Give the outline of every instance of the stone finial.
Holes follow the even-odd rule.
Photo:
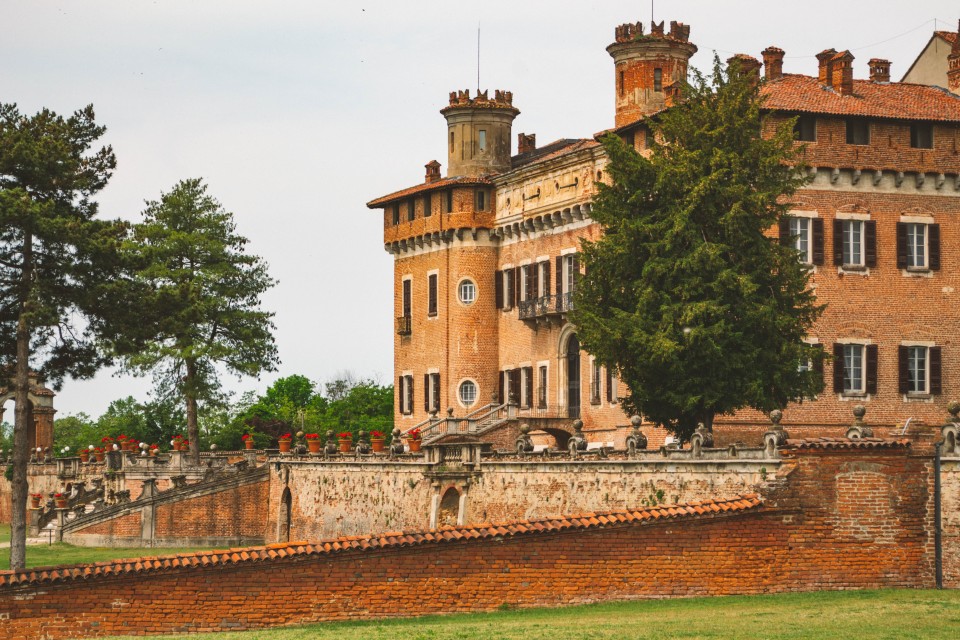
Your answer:
[[[448,407],[447,412],[447,414],[448,418],[452,418],[454,413],[454,411],[453,407]]]
[[[951,421],[956,423],[960,421],[960,402],[956,401],[951,401],[946,408],[951,417]]]
[[[763,435],[763,441],[766,455],[771,458],[777,457],[777,450],[785,444],[789,436],[780,423],[783,417],[782,410],[775,409],[770,412],[769,417],[771,421],[771,429]]]
[[[626,439],[626,446],[629,455],[633,455],[639,450],[643,450],[647,448],[648,442],[646,437],[640,430],[642,420],[640,416],[635,415],[630,418],[630,422],[632,426],[632,430]]]
[[[863,419],[866,413],[866,409],[863,405],[859,404],[853,407],[852,412],[854,416],[854,422],[847,432],[846,437],[850,439],[859,439],[873,437],[873,432],[871,428],[866,425]]]
[[[773,429],[781,429],[783,428],[780,423],[783,416],[782,411],[778,409],[774,409],[774,410],[770,412],[769,417],[773,426]]]
[[[568,442],[568,449],[571,455],[572,456],[576,457],[577,452],[586,450],[587,446],[586,440],[582,433],[583,421],[578,419],[571,424],[574,430],[574,434],[570,438]]]
[[[691,449],[693,457],[700,457],[703,448],[711,448],[715,445],[712,431],[708,430],[703,423],[699,423],[690,439],[691,445]]]
[[[403,454],[405,450],[404,444],[402,438],[402,432],[399,428],[395,428],[392,433],[392,437],[390,450],[392,454],[396,455]]]
[[[333,430],[328,430],[326,433],[326,442],[324,446],[324,454],[329,456],[330,455],[335,455],[339,452],[339,448],[338,443]]]
[[[515,442],[517,453],[522,455],[533,451],[534,447],[532,440],[529,434],[530,428],[528,424],[522,423],[519,428],[520,433]]]

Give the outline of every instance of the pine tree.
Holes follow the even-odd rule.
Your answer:
[[[143,223],[136,225],[127,252],[133,268],[131,276],[120,287],[121,295],[132,301],[128,318],[114,326],[113,348],[124,360],[126,370],[139,374],[152,373],[162,396],[171,393],[185,402],[188,439],[193,460],[199,461],[198,401],[215,401],[220,397],[218,365],[237,375],[256,375],[263,370],[273,370],[278,361],[273,335],[272,313],[260,309],[260,297],[273,283],[261,258],[245,253],[246,238],[236,234],[232,216],[210,195],[200,179],[183,180],[157,201],[148,202]]]
[[[716,58],[710,80],[697,73],[684,102],[648,121],[655,136],[647,158],[611,134],[604,139],[612,185],[601,185],[591,216],[603,227],[603,238],[583,246],[584,275],[575,294],[575,312],[571,315],[583,347],[609,368],[614,366],[630,391],[623,409],[638,413],[687,440],[699,422],[711,430],[714,416],[747,407],[767,411],[821,391],[822,377],[806,363],[822,361],[822,352],[802,341],[822,310],[808,286],[809,273],[792,247],[781,246],[769,232],[789,210],[790,197],[804,182],[790,120],[764,133],[764,114],[756,80],[734,69],[725,70]]]
[[[96,347],[95,329],[110,309],[101,304],[101,284],[109,281],[117,264],[114,250],[124,230],[120,223],[96,220],[97,204],[90,199],[105,186],[116,164],[112,148],[91,149],[106,129],[96,124],[92,105],[65,118],[45,109],[33,116],[22,115],[14,104],[0,104],[0,387],[10,384],[15,392],[10,564],[12,569],[23,569],[25,561],[27,462],[34,443],[28,442],[30,407],[28,398],[30,370],[36,370],[58,388],[65,377],[90,377],[106,360]]]

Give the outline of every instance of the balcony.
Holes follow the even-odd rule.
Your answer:
[[[536,320],[564,314],[572,310],[573,308],[572,292],[568,292],[558,295],[552,295],[542,296],[534,299],[519,302],[519,318],[522,320]]]
[[[401,336],[410,336],[412,332],[412,316],[401,316],[396,318],[397,330],[397,334]]]

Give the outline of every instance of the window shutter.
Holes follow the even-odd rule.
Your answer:
[[[906,269],[908,265],[907,254],[908,250],[907,223],[898,222],[896,228],[896,263],[898,269]]]
[[[824,226],[822,218],[812,218],[812,264],[817,265],[824,265]]]
[[[502,309],[504,300],[503,281],[503,271],[495,271],[495,299],[496,309]]]
[[[537,276],[536,272],[537,268],[536,264],[531,264],[526,266],[527,272],[527,287],[526,300],[532,300],[536,298],[537,281],[536,280]]]
[[[525,406],[528,408],[533,405],[533,382],[532,367],[525,367]]]
[[[878,390],[878,346],[874,344],[866,345],[866,392],[869,394],[877,394]]]
[[[898,393],[905,394],[909,392],[909,351],[908,347],[902,345],[898,347]]]
[[[398,409],[401,414],[405,413],[404,408],[405,391],[404,376],[400,376],[398,379],[398,388],[397,399]]]
[[[834,261],[834,265],[839,266],[843,264],[843,220],[834,220],[833,225],[833,239]]]
[[[940,224],[930,224],[927,228],[927,234],[929,261],[929,268],[932,270],[940,270]]]
[[[521,299],[520,290],[521,281],[520,272],[522,267],[518,267],[513,269],[513,298],[512,305],[516,307]]]
[[[929,373],[930,383],[930,393],[936,395],[942,394],[942,348],[938,346],[929,347],[928,353],[930,374]]]
[[[509,371],[509,394],[514,395],[517,402],[519,402],[520,388],[520,369],[516,368]]]
[[[440,408],[440,394],[441,390],[440,379],[440,375],[441,374],[437,373],[433,375],[433,410],[439,412]]]
[[[414,386],[413,381],[413,376],[407,376],[406,381],[407,389],[406,387],[407,399],[407,413],[413,413]]]
[[[428,278],[428,315],[437,315],[437,274],[431,274]]]
[[[605,368],[606,378],[606,399],[608,403],[612,403],[612,370],[608,367]]]
[[[790,245],[790,224],[791,216],[783,215],[779,221],[779,241],[781,245],[786,246]]]
[[[506,402],[505,391],[505,380],[506,372],[502,370],[499,373],[499,381],[498,398],[500,403],[502,404]]]
[[[876,221],[870,220],[864,222],[865,240],[865,266],[870,267],[876,267],[877,261],[877,244]]]
[[[559,299],[563,292],[562,290],[563,278],[563,256],[556,256],[556,267],[555,274],[556,278],[555,289],[555,293],[558,298],[558,306],[559,304]]]
[[[423,387],[424,399],[424,409],[426,413],[429,413],[431,408],[430,403],[430,374],[424,374],[424,383]]]
[[[551,267],[550,262],[551,261],[547,260],[542,263],[543,277],[544,277],[543,290],[544,296],[549,296],[551,287]]]
[[[404,280],[402,286],[403,290],[402,313],[403,317],[411,317],[411,302],[412,294],[411,296],[412,280]]]
[[[841,343],[835,343],[833,353],[834,358],[833,367],[833,391],[842,394],[844,386],[844,345]]]

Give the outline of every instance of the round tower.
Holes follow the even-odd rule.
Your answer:
[[[474,177],[508,170],[511,165],[511,129],[513,120],[521,112],[512,106],[512,92],[496,90],[494,98],[489,100],[487,91],[479,92],[476,98],[471,98],[468,91],[451,91],[449,105],[441,110],[448,124],[448,153],[447,176],[469,176]]]
[[[697,47],[688,41],[690,26],[672,20],[669,33],[664,33],[664,23],[651,23],[651,32],[645,36],[642,23],[619,25],[615,30],[615,42],[607,47],[608,53],[614,58],[616,90],[615,126],[619,127],[638,120],[641,116],[650,114],[670,105],[686,78],[689,58],[697,51]]]

